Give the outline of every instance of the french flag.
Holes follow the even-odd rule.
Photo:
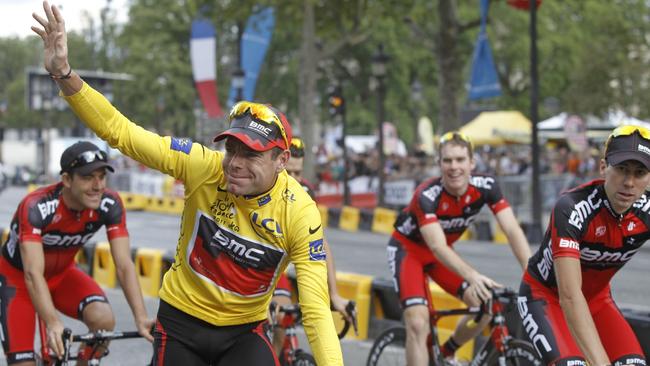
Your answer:
[[[218,97],[216,79],[216,34],[213,26],[209,20],[196,19],[192,22],[190,48],[190,55],[193,75],[195,84],[200,98],[210,118],[219,118],[224,114],[221,108]]]

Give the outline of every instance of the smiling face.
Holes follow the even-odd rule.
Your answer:
[[[646,188],[650,183],[650,173],[646,167],[638,161],[632,160],[627,160],[614,166],[608,164],[605,159],[601,159],[600,170],[605,179],[605,191],[614,211],[618,213],[622,213],[629,209],[635,201],[639,199],[644,192]]]
[[[440,149],[440,165],[442,177],[442,182],[445,189],[451,194],[456,196],[460,196],[465,193],[468,187],[470,175],[475,166],[475,162],[469,151],[468,147],[463,145],[450,142],[446,142]]]
[[[101,203],[102,195],[106,187],[106,168],[101,168],[91,172],[87,175],[82,175],[75,173],[64,173],[62,179],[65,189],[63,193],[65,202],[68,208],[79,211],[86,209],[97,209]]]
[[[289,158],[289,153],[287,149],[278,154],[275,149],[262,152],[252,150],[243,143],[234,137],[228,137],[225,145],[226,153],[222,164],[227,183],[227,190],[231,193],[238,195],[257,195],[267,191],[272,187],[275,182],[278,173],[284,169]]]

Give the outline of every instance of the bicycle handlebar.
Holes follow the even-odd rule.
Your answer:
[[[343,338],[349,330],[352,325],[356,336],[358,333],[357,317],[356,308],[356,303],[351,299],[346,306],[345,310],[348,316],[352,317],[352,322],[348,321],[346,317],[343,317],[344,325],[343,329],[337,334],[339,339]],[[295,304],[279,306],[274,302],[271,302],[269,309],[272,314],[277,310],[278,312],[282,312],[288,315],[294,316],[295,322],[298,323],[301,321],[302,316],[299,304]],[[277,326],[278,324],[274,322],[273,326]]]

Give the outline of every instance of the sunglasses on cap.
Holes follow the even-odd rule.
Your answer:
[[[621,136],[627,136],[631,135],[636,132],[638,132],[640,136],[647,140],[650,140],[650,130],[646,128],[640,126],[630,125],[623,125],[625,126],[620,126],[614,129],[610,135],[607,140],[606,147],[608,146],[610,141],[614,138]]]
[[[242,101],[233,106],[229,116],[230,120],[238,119],[247,114],[249,114],[255,121],[275,125],[277,126],[287,149],[290,145],[284,127],[278,116],[268,106],[261,104]]]
[[[293,139],[292,137],[290,152],[291,150],[291,156],[294,157],[299,158],[304,157],[304,145],[303,141],[299,138],[294,137]]]
[[[82,166],[98,161],[107,162],[107,156],[106,152],[99,150],[95,150],[93,151],[86,151],[80,154],[67,166],[66,171],[68,171],[77,167]]]
[[[471,141],[468,136],[464,134],[457,131],[452,131],[446,133],[441,136],[439,143],[442,145],[446,143],[455,139],[459,139],[465,142],[473,149],[473,145]]]

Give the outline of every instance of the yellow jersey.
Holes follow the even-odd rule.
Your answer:
[[[320,215],[315,203],[296,180],[283,171],[269,191],[254,197],[237,196],[226,191],[226,179],[221,165],[225,154],[186,139],[163,137],[146,130],[127,119],[99,93],[84,83],[80,92],[65,98],[78,117],[101,138],[125,154],[149,167],[170,175],[182,181],[185,187],[185,201],[174,264],[165,275],[159,295],[161,299],[178,309],[214,325],[221,326],[242,324],[264,320],[267,316],[267,309],[278,278],[290,261],[295,264],[304,327],[318,365],[342,365],[342,355],[330,311],[323,234]]]

